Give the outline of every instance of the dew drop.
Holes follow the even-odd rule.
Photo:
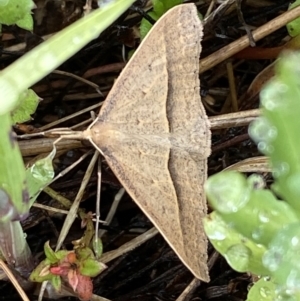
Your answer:
[[[264,223],[268,223],[270,220],[270,213],[268,211],[264,210],[260,210],[258,213],[258,217],[261,222]]]
[[[261,142],[263,141],[259,142],[257,146],[259,151],[262,153],[266,153],[267,149],[267,147],[268,147],[266,142]]]
[[[262,261],[264,266],[270,270],[271,272],[275,272],[278,269],[282,262],[284,254],[284,251],[283,251],[278,248],[277,250],[273,248],[272,248],[266,252],[263,256],[263,257]]]
[[[267,287],[261,287],[259,291],[261,296],[264,298],[267,298],[272,295],[272,294],[271,290]]]
[[[293,292],[298,291],[299,293],[300,289],[300,273],[299,269],[292,269],[289,274],[286,280],[286,287],[289,291]]]
[[[245,206],[249,200],[250,195],[249,186],[244,176],[236,172],[227,172],[225,173],[221,173],[212,177],[206,182],[205,187],[206,192],[210,200],[211,205],[218,211],[226,214],[230,213],[234,213]]]
[[[277,128],[271,124],[267,118],[263,117],[259,117],[249,125],[249,134],[251,137],[256,143],[261,142],[266,142],[268,143],[274,140],[277,136]]]
[[[274,80],[262,90],[260,94],[261,96],[261,103],[266,110],[273,111],[283,106],[282,95],[287,92],[288,88],[285,84],[283,84],[279,81]]]
[[[232,246],[226,251],[225,256],[229,264],[235,269],[240,272],[248,270],[248,266],[250,257],[252,253],[250,249],[244,245],[242,244],[237,244]]]
[[[274,177],[274,178],[278,178],[278,177],[287,175],[289,173],[290,169],[290,167],[288,163],[284,162],[279,162],[275,164],[274,164],[272,169],[272,173]]]

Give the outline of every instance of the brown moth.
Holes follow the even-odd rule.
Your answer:
[[[201,221],[207,212],[206,201],[203,188],[207,173],[207,159],[211,148],[209,122],[200,98],[200,86],[198,70],[201,47],[202,27],[194,4],[183,4],[175,7],[166,13],[153,27],[119,77],[106,99],[96,120],[84,134],[103,155],[112,170],[129,194],[153,223],[183,262],[196,277],[205,281],[209,280],[207,264],[207,241]]]

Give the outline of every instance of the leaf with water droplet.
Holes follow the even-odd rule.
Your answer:
[[[282,56],[276,65],[276,75],[263,89],[260,93],[262,117],[252,123],[249,128],[249,134],[258,145],[259,150],[270,157],[275,182],[272,187],[277,193],[295,209],[296,214],[300,217],[299,187],[300,183],[300,158],[299,153],[300,129],[300,120],[299,116],[300,106],[299,100],[300,92],[300,87],[299,83],[300,77],[300,68],[299,64],[300,58],[300,53],[289,53],[288,55]]]
[[[251,288],[248,294],[247,299],[246,301],[273,301],[275,298],[275,293],[276,285],[273,281],[272,279],[268,279],[268,280],[264,277],[255,282],[254,284]]]
[[[224,221],[231,225],[234,229],[246,237],[253,240],[257,243],[262,244],[267,247],[269,243],[277,232],[285,225],[298,221],[297,216],[292,208],[285,202],[278,201],[271,191],[264,189],[257,189],[253,184],[253,178],[247,179],[240,173],[233,171],[225,171],[218,174],[211,176],[207,181],[205,185],[205,190],[210,204],[220,215]]]
[[[292,223],[287,226],[283,228],[276,234],[271,242],[267,251],[263,257],[263,263],[266,268],[270,270],[270,275],[275,278],[274,279],[281,287],[285,291],[291,292],[293,294],[300,294],[300,231],[299,233],[300,226],[300,222],[295,222],[297,223]]]
[[[49,184],[55,175],[52,163],[54,157],[56,153],[56,149],[54,146],[52,152],[45,157],[36,161],[33,165],[26,169],[26,176],[29,194],[30,199],[29,202],[30,207],[34,202],[44,187],[45,187]]]
[[[242,272],[251,272],[260,275],[268,275],[268,271],[262,264],[262,257],[266,250],[264,246],[257,244],[250,239],[243,236],[225,222],[219,214],[215,212],[213,212],[204,219],[204,229],[209,239],[217,251],[224,256],[231,267],[237,271]]]

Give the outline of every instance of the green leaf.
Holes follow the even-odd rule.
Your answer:
[[[94,255],[93,251],[89,248],[87,247],[83,248],[79,248],[75,250],[77,251],[75,251],[78,259],[80,261],[90,258],[94,259],[95,258]]]
[[[286,26],[290,36],[293,37],[299,35],[300,31],[300,18],[297,18],[287,24]],[[296,0],[296,1],[289,5],[288,11],[289,10],[290,10],[298,6],[299,6],[300,2],[299,0]]]
[[[256,282],[254,284],[251,288],[248,294],[247,299],[246,301],[271,301],[275,300],[276,295],[275,292],[276,286],[273,282],[272,280],[268,280],[266,277],[262,278]]]
[[[57,292],[61,291],[61,286],[62,284],[61,277],[56,275],[57,276],[53,276],[51,279],[51,283],[54,288]]]
[[[103,252],[103,245],[101,239],[98,238],[96,242],[95,237],[94,235],[92,243],[93,245],[93,249],[96,255],[96,258],[100,258]]]
[[[26,180],[25,169],[22,158],[15,135],[11,127],[11,117],[9,113],[0,116],[0,201],[0,222],[4,222],[23,218],[28,213],[29,207],[29,194],[27,189]]]
[[[41,261],[39,265],[33,270],[29,278],[30,281],[37,282],[41,282],[45,281],[50,280],[55,276],[51,274],[49,269],[50,267],[50,261],[46,258],[45,260]]]
[[[148,33],[152,27],[152,25],[149,21],[144,18],[141,20],[140,29],[140,34],[141,40],[145,38],[145,37]],[[159,17],[155,12],[149,12],[148,14],[153,20],[157,21]]]
[[[4,0],[0,1],[0,23],[3,24],[8,25],[12,25],[18,23],[19,21],[21,25],[24,24],[28,26],[29,25],[28,20],[32,10],[35,4],[32,0]],[[32,25],[31,29],[29,26],[29,29],[30,30],[34,29]],[[22,28],[27,29],[28,29],[28,28],[25,28],[21,26]],[[26,21],[27,18],[27,23]]]
[[[296,213],[287,203],[277,200],[270,190],[262,189],[257,189],[252,186],[255,182],[251,178],[248,180],[240,173],[233,171],[225,171],[210,177],[205,185],[205,190],[210,203],[214,209],[218,212],[224,221],[229,223],[234,229],[246,237],[254,241],[267,247],[269,243],[277,232],[284,226],[292,222],[298,221]]]
[[[300,246],[300,222],[296,223],[293,223],[281,229],[274,237],[274,238],[270,244],[268,250],[264,256],[263,261],[265,267],[269,269],[271,277],[274,277],[274,281],[280,285],[282,291],[290,292],[290,294],[295,295],[300,295],[300,252],[299,254]]]
[[[55,253],[50,246],[49,241],[47,241],[44,245],[44,252],[46,256],[46,257],[49,261],[52,264],[57,263],[59,260]]]
[[[260,95],[262,116],[252,123],[249,128],[249,133],[252,138],[258,145],[258,149],[264,154],[269,156],[275,181],[272,187],[280,196],[294,208],[300,218],[300,204],[299,200],[300,190],[300,158],[299,153],[300,129],[299,106],[300,93],[299,78],[300,68],[299,63],[300,57],[299,53],[290,53],[280,58],[276,66],[276,75],[263,89]]]
[[[216,250],[225,258],[230,266],[235,270],[239,272],[251,272],[258,275],[268,275],[269,270],[265,268],[262,263],[262,257],[266,250],[264,246],[256,244],[251,240],[243,236],[225,222],[218,213],[213,212],[204,219],[204,226],[205,232]]]
[[[30,207],[34,202],[40,193],[43,189],[45,187],[50,183],[54,176],[55,175],[52,163],[52,161],[56,153],[56,149],[54,146],[53,149],[51,153],[47,156],[46,157],[35,162],[31,167],[26,169],[26,177],[28,185],[29,194],[30,198],[29,205]]]
[[[12,114],[12,118],[13,124],[26,122],[27,121],[31,120],[31,114],[33,114],[36,110],[39,103],[40,99],[36,93],[31,89],[28,89],[28,90],[22,93],[20,98],[18,102],[18,106],[13,110]]]
[[[6,68],[0,72],[0,115],[13,110],[18,104],[19,95],[38,81],[43,78],[72,56],[93,39],[97,38],[99,34],[118,18],[124,12],[125,12],[135,0],[117,0],[106,5],[102,8],[95,10],[86,17],[82,18],[56,34],[24,55]]]
[[[149,12],[148,15],[155,21],[156,21],[164,14],[170,9],[175,6],[183,3],[183,0],[152,0],[153,7],[153,11]],[[141,22],[140,29],[140,33],[141,39],[143,39],[151,29],[152,25],[150,22],[143,18]]]
[[[16,22],[16,23],[19,27],[29,31],[32,31],[33,29],[34,21],[33,23],[33,18],[31,14],[28,14],[24,16],[24,18]]]
[[[85,275],[83,276],[95,277],[101,273],[106,267],[106,265],[100,262],[95,259],[86,259],[80,263],[79,270],[80,274]]]

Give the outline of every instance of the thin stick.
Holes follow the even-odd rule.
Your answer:
[[[23,300],[24,301],[30,301],[26,294],[20,285],[17,280],[8,267],[2,259],[0,259],[0,266],[12,283],[16,289]]]
[[[199,68],[199,72],[200,74],[210,69],[220,63],[229,58],[238,52],[248,47],[250,43],[247,35],[240,38],[210,55],[200,61]],[[268,35],[284,26],[288,23],[300,16],[300,6],[298,6],[293,9],[284,13],[265,24],[253,31],[252,33],[254,41],[258,41]]]
[[[99,156],[99,152],[95,151],[94,155],[90,162],[83,179],[79,190],[66,218],[58,239],[57,245],[55,251],[57,251],[61,248],[62,244],[66,237],[68,233],[70,228],[74,221],[76,217],[80,202],[82,198],[83,194],[91,176],[92,172],[92,171]]]
[[[116,194],[113,202],[109,212],[106,217],[105,222],[106,224],[110,224],[114,216],[120,202],[125,192],[125,189],[123,188],[121,188],[117,194]],[[106,232],[107,231],[103,229],[99,231],[99,237],[102,237]]]

